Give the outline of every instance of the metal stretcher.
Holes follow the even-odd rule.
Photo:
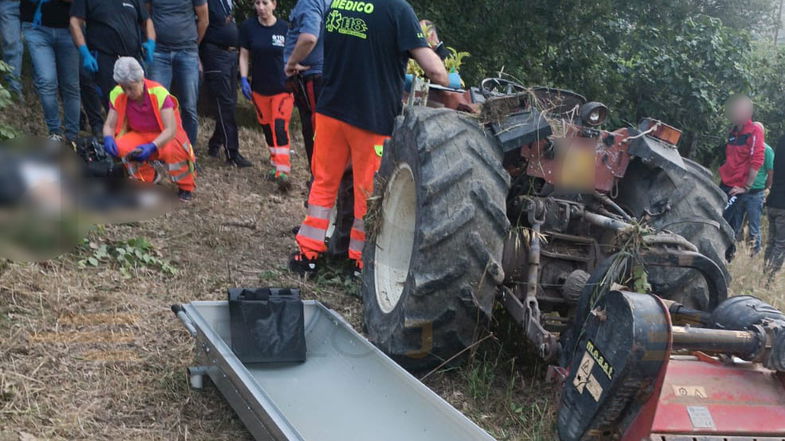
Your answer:
[[[390,359],[357,332],[339,315],[317,302],[305,301],[305,330],[307,346],[307,362],[300,364],[276,365],[244,365],[230,349],[230,325],[228,301],[200,301],[171,307],[196,340],[196,366],[189,368],[191,387],[202,388],[205,374],[215,384],[256,440],[345,441],[493,440],[493,438]]]

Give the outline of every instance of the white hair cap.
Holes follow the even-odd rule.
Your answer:
[[[119,57],[115,63],[113,73],[113,78],[116,83],[120,85],[126,85],[138,82],[144,80],[144,72],[142,67],[136,59],[132,57]]]

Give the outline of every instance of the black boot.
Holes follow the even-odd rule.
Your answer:
[[[289,261],[289,270],[301,276],[305,276],[310,277],[315,276],[318,270],[316,259],[308,259],[305,255],[300,252],[295,252],[291,257]]]
[[[243,168],[250,167],[253,165],[250,161],[245,158],[238,152],[228,159],[227,163],[235,166],[239,168]]]

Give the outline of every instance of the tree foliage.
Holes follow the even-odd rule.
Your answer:
[[[648,116],[660,119],[683,130],[682,152],[705,163],[716,162],[722,153],[717,147],[725,136],[728,124],[724,116],[724,103],[731,94],[752,93],[758,105],[757,117],[770,128],[769,139],[785,133],[785,126],[780,109],[785,108],[785,87],[781,78],[785,62],[785,54],[768,43],[778,22],[775,14],[780,0],[569,0],[409,0],[420,17],[436,22],[441,37],[450,46],[471,53],[460,72],[468,85],[478,84],[481,79],[503,72],[525,84],[566,88],[607,104],[613,113],[610,123],[617,125],[635,125],[640,118]],[[239,17],[253,15],[253,0],[236,0]],[[279,16],[286,17],[295,0],[280,0],[278,7]]]
[[[642,117],[651,116],[677,126],[685,132],[680,149],[705,163],[716,161],[721,152],[717,148],[728,131],[723,109],[726,98],[735,93],[755,93],[760,105],[759,118],[773,128],[784,130],[775,109],[783,106],[779,68],[785,67],[785,59],[756,55],[753,47],[766,45],[758,40],[771,35],[777,0],[712,0],[606,1],[490,0],[481,2],[465,0],[419,0],[414,5],[420,16],[433,20],[439,28],[440,35],[449,45],[472,53],[462,74],[469,84],[475,84],[484,77],[497,75],[501,70],[528,85],[543,85],[570,89],[607,104],[612,111],[611,123],[633,125]],[[780,101],[772,99],[777,92]]]

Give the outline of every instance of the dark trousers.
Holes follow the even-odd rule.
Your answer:
[[[780,270],[785,260],[785,209],[767,207],[767,213],[769,224],[769,228],[764,258],[766,272],[769,274],[769,281]]]
[[[80,95],[82,104],[83,112],[81,116],[81,126],[86,129],[86,125],[89,123],[91,133],[100,139],[102,138],[102,130],[104,122],[102,98],[101,92],[95,82],[93,74],[80,67]]]
[[[235,115],[237,104],[237,94],[238,52],[204,42],[200,49],[200,53],[204,74],[206,91],[215,108],[215,129],[208,143],[210,150],[223,148],[228,158],[234,158],[239,152],[239,145],[238,130]]]
[[[322,79],[321,75],[313,75],[305,76],[297,75],[289,79],[289,87],[294,96],[295,102],[301,121],[301,129],[304,141],[308,162],[310,166],[313,152],[314,138],[315,131],[314,124],[314,119],[316,104],[322,88]]]

